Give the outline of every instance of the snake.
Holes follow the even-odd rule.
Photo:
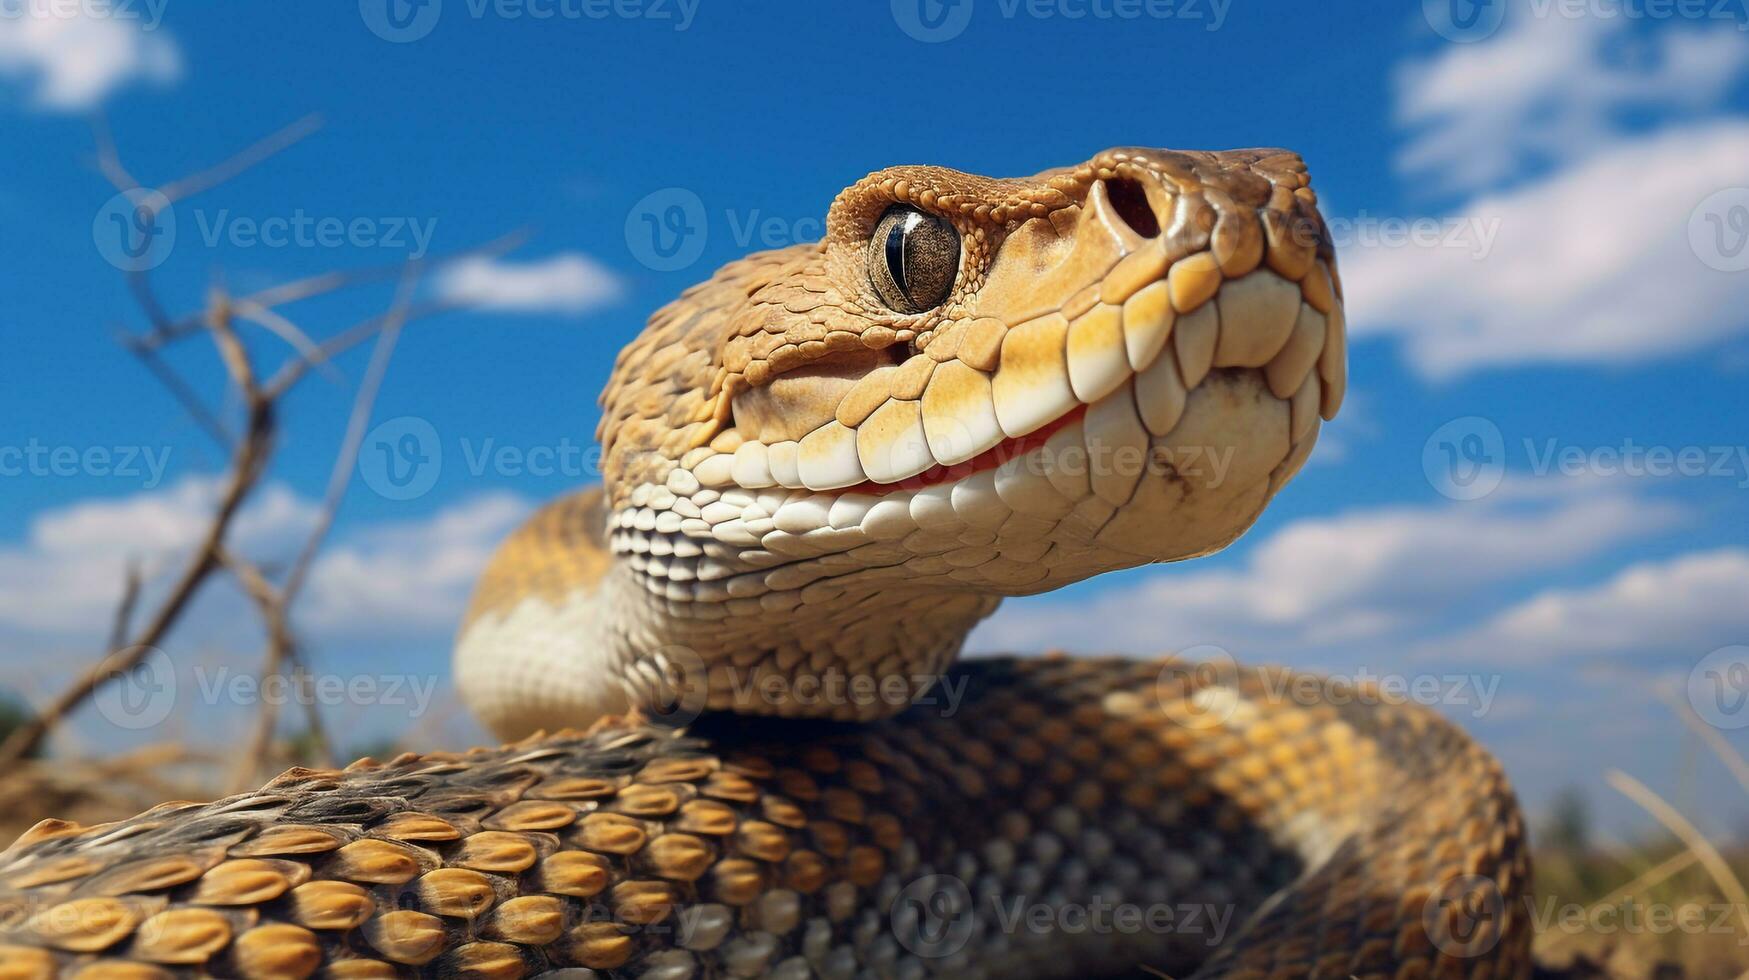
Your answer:
[[[1030,655],[957,657],[971,630],[1007,597],[1040,594],[1111,571],[1208,555],[1238,539],[1304,464],[1347,386],[1344,298],[1331,238],[1302,158],[1286,150],[1180,151],[1120,147],[1028,178],[990,178],[932,166],[892,166],[855,181],[830,203],[821,239],[736,259],[656,313],[618,356],[600,403],[601,484],[549,503],[506,539],[483,570],[454,647],[457,690],[503,745],[287,771],[257,790],[207,803],[171,802],[107,825],[43,821],[0,855],[0,978],[297,977],[950,977],[1499,978],[1530,976],[1529,856],[1523,820],[1500,762],[1435,711],[1362,682],[1181,652],[1156,659]]]

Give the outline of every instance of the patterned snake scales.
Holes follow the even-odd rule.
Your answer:
[[[1344,395],[1346,365],[1340,279],[1304,165],[1287,151],[1184,152],[1120,149],[1030,178],[995,180],[927,166],[884,169],[847,188],[830,207],[824,240],[736,260],[662,310],[621,355],[603,398],[604,487],[547,506],[505,544],[483,577],[457,646],[457,682],[473,709],[509,746],[357,763],[342,771],[290,770],[258,791],[208,804],[172,803],[102,827],[45,821],[0,857],[0,978],[405,976],[734,977],[1073,977],[1151,968],[1176,977],[1515,977],[1529,974],[1528,857],[1520,815],[1498,763],[1436,714],[1336,680],[1207,662],[1033,657],[952,662],[969,630],[1006,596],[1038,593],[1115,569],[1212,553],[1238,537],[1300,466]]]

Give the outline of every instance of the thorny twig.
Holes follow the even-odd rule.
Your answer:
[[[288,669],[303,671],[289,612],[337,512],[395,342],[404,324],[463,305],[449,300],[413,302],[422,274],[460,258],[500,254],[521,244],[520,232],[442,259],[302,278],[237,297],[214,285],[202,309],[190,315],[172,316],[158,298],[146,273],[128,273],[127,284],[150,328],[142,333],[124,333],[122,342],[168,390],[197,425],[225,449],[229,457],[211,519],[162,600],[132,629],[143,586],[138,571],[131,568],[105,654],[0,745],[0,773],[35,751],[64,718],[106,684],[142,661],[165,640],[213,572],[226,571],[256,607],[266,632],[263,677]],[[279,401],[313,370],[332,371],[332,359],[374,337],[378,345],[357,394],[316,525],[283,578],[277,584],[264,568],[234,552],[227,540],[234,520],[261,480],[273,455]],[[314,339],[281,310],[282,306],[393,277],[400,278],[392,307],[320,340]],[[203,335],[212,342],[238,404],[235,426],[207,407],[195,388],[158,355],[173,343]],[[166,201],[174,202],[210,190],[304,139],[320,126],[320,118],[311,115],[259,141],[221,163],[158,188]],[[98,169],[119,192],[142,187],[123,163],[105,121],[94,123]],[[271,371],[263,372],[236,329],[239,321],[260,327],[289,345],[292,355]],[[277,717],[265,704],[238,765],[239,778],[252,778],[267,757]],[[318,711],[310,704],[308,723],[324,755],[328,752]]]

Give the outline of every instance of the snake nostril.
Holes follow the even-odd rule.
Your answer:
[[[1145,190],[1139,182],[1130,178],[1118,177],[1104,180],[1108,198],[1115,213],[1137,234],[1144,238],[1156,238],[1161,232],[1160,223],[1148,201]]]

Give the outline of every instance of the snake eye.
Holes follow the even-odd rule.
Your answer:
[[[952,226],[940,217],[909,207],[897,206],[888,210],[878,222],[869,243],[868,262],[871,282],[882,303],[900,313],[918,313],[941,305],[946,299],[956,278],[960,254],[959,236]]]

